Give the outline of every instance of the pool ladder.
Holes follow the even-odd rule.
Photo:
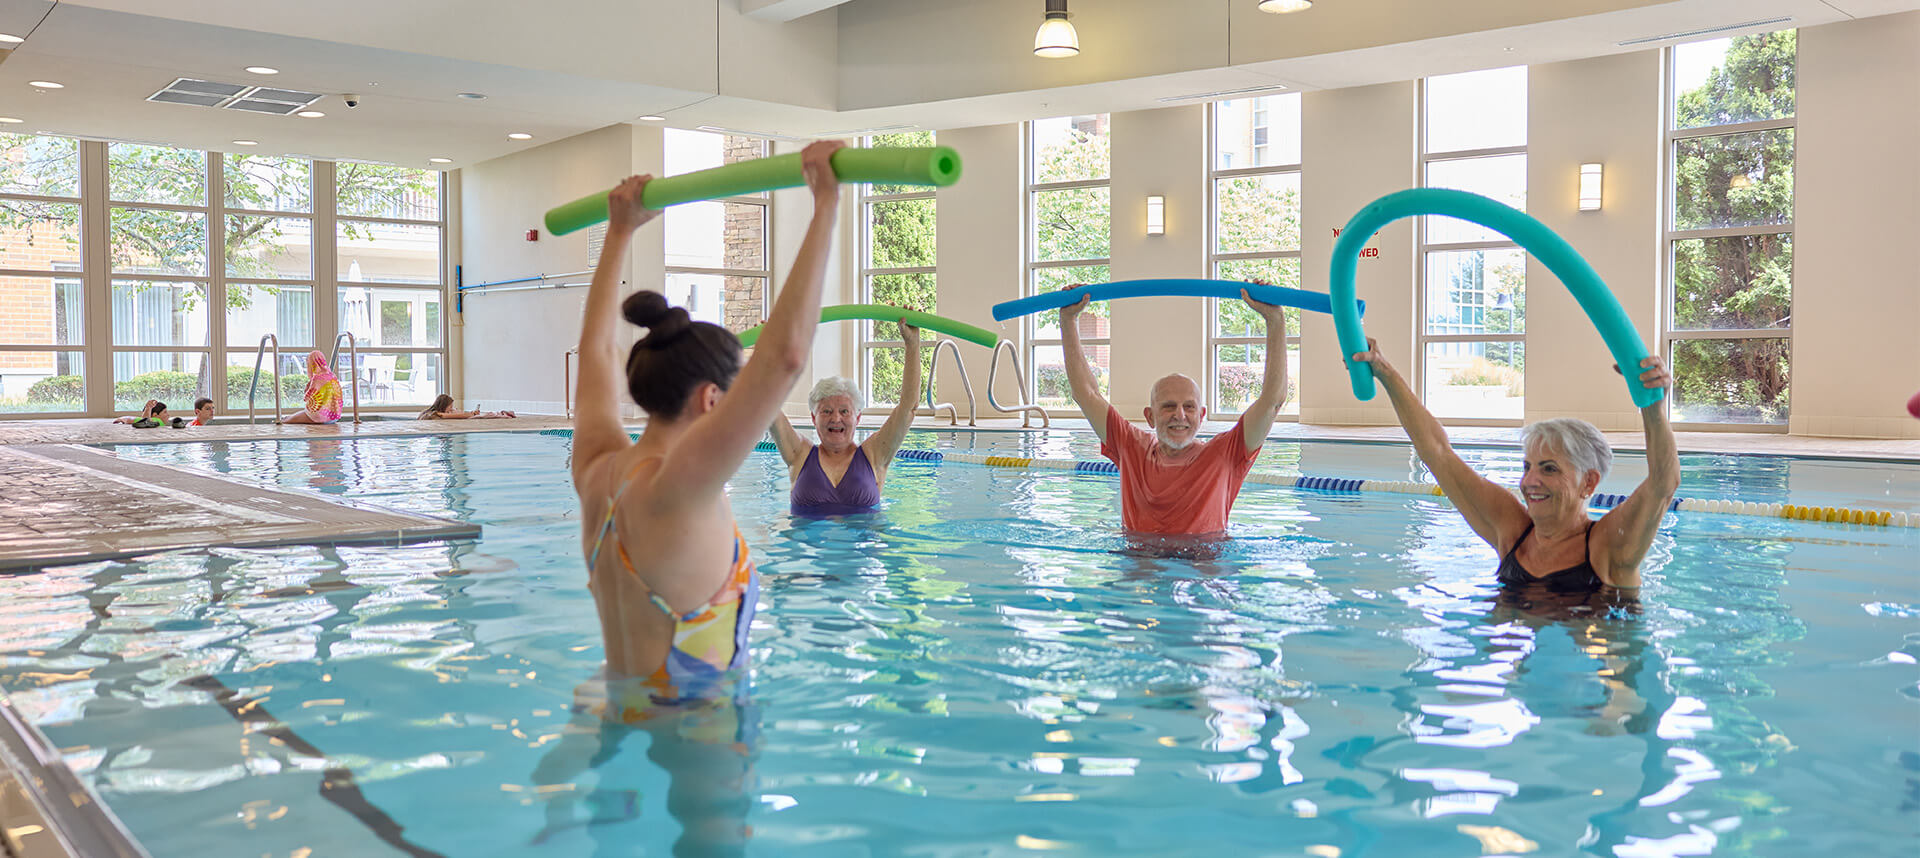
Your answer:
[[[1044,408],[1033,403],[1028,380],[1021,369],[1017,349],[1011,340],[1001,339],[995,346],[989,372],[986,395],[989,406],[1000,413],[1021,413],[1023,419],[1022,428],[1031,428],[1031,416],[1036,413],[1040,416],[1044,428],[1050,428],[1050,417]],[[1011,356],[1016,380],[1020,393],[1021,403],[1010,406],[1001,406],[994,397],[994,383],[997,379],[1000,357],[1003,349]]]
[[[258,346],[249,388],[248,401],[248,422],[253,425],[256,421],[256,398],[258,378],[262,361],[271,343],[273,359],[271,366],[271,373],[275,404],[275,423],[280,421],[282,412],[280,376],[280,355],[278,350],[277,339],[272,332],[263,335]]]
[[[935,340],[924,391],[925,408],[915,408],[915,416],[932,416],[937,420],[941,409],[946,409],[950,418],[950,425],[957,425],[957,408],[951,403],[936,403],[935,390],[938,369],[943,347],[954,354],[954,359],[964,387],[969,404],[969,426],[976,426],[974,396],[964,362],[954,341],[949,339]]]
[[[361,423],[358,394],[360,365],[358,361],[357,342],[355,336],[349,331],[343,331],[336,336],[329,365],[334,368],[337,375],[339,349],[342,338],[347,341],[349,357],[353,360],[348,386],[351,390],[353,417],[353,422],[357,424]]]
[[[989,406],[998,412],[1005,414],[1020,413],[1023,419],[1022,428],[1030,428],[1033,415],[1038,413],[1044,428],[1050,428],[1050,418],[1044,408],[1032,402],[1026,377],[1022,374],[1017,349],[1012,341],[1002,339],[996,344],[990,366],[986,396]],[[953,339],[936,340],[924,392],[924,406],[915,410],[916,416],[932,416],[937,419],[942,409],[947,411],[951,425],[958,425],[957,410],[953,404],[936,402],[935,386],[943,348],[952,352],[966,392],[969,405],[969,426],[976,426],[977,407],[969,376],[963,359]],[[1002,349],[1010,355],[1020,392],[1021,403],[1003,407],[994,396],[993,383],[997,378]]]

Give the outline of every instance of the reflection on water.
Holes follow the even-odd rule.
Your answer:
[[[786,472],[771,455],[752,458],[732,483],[735,510],[762,566],[765,606],[755,620],[750,691],[702,709],[616,724],[574,709],[601,663],[562,438],[513,436],[123,448],[123,455],[224,470],[264,482],[482,523],[481,541],[396,548],[205,550],[0,579],[0,683],[159,856],[202,854],[210,841],[239,854],[718,854],[817,855],[1056,851],[1092,854],[1895,854],[1912,833],[1916,743],[1911,729],[1920,617],[1910,586],[1913,534],[1709,515],[1672,518],[1650,555],[1640,603],[1574,604],[1493,586],[1494,555],[1437,499],[1249,489],[1237,505],[1231,541],[1163,543],[1122,537],[1110,478],[898,464],[879,514],[801,521],[786,515]],[[323,785],[349,785],[361,802],[327,800]]]

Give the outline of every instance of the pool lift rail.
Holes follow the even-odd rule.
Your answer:
[[[571,370],[574,357],[579,354],[580,349],[576,346],[566,350],[563,355],[563,405],[566,418],[571,420],[573,416],[573,406],[572,399],[573,387],[571,379]]]
[[[333,344],[333,351],[329,362],[329,366],[338,367],[338,357],[341,339],[347,340],[349,356],[353,362],[350,382],[347,386],[351,389],[354,424],[361,424],[358,393],[359,385],[358,375],[360,367],[355,336],[349,330],[338,333]]]
[[[952,403],[936,403],[935,389],[942,348],[952,352],[964,387],[969,405],[969,426],[976,426],[976,406],[974,396],[964,362],[955,342],[950,339],[935,340],[924,391],[925,408],[915,408],[915,416],[932,416],[937,420],[941,409],[946,409],[950,418],[950,425],[957,426],[957,410]]]
[[[1050,428],[1050,416],[1046,410],[1033,402],[1028,380],[1021,368],[1017,348],[1011,340],[1001,339],[994,349],[986,391],[988,405],[1000,413],[1022,413],[1022,428],[1031,428],[1031,416],[1039,413],[1044,428]],[[994,397],[994,384],[998,376],[997,370],[1003,348],[1010,355],[1020,395],[1021,403],[1010,406],[1001,406]]]
[[[262,360],[271,344],[273,359],[271,370],[275,407],[275,424],[279,423],[282,418],[282,391],[280,381],[280,356],[276,337],[272,332],[263,335],[257,349],[248,396],[248,421],[250,425],[256,423],[256,395]]]

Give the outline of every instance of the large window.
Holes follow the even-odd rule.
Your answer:
[[[1417,373],[1428,409],[1441,418],[1512,421],[1523,419],[1526,259],[1515,243],[1496,231],[1459,219],[1427,215],[1420,219],[1421,260],[1417,306],[1423,308],[1418,338]],[[1527,71],[1524,66],[1428,78],[1423,82],[1422,185],[1475,192],[1524,211],[1526,206]]]
[[[1791,330],[1796,31],[1789,30],[1678,46],[1671,50],[1671,111],[1667,135],[1672,179],[1667,219],[1671,308],[1666,344],[1675,379],[1672,416],[1677,423],[1760,424],[1784,429],[1788,419]]]
[[[862,186],[860,213],[862,227],[861,274],[863,300],[929,312],[937,310],[935,221],[936,205],[934,188],[876,184]],[[901,391],[905,367],[905,352],[897,322],[862,322],[862,351],[864,380],[872,406],[898,404],[900,396],[917,397],[918,391]],[[866,146],[935,146],[934,132],[920,131],[870,137]],[[921,359],[924,371],[932,356],[931,340],[923,336]]]
[[[230,409],[244,408],[252,385],[255,350],[263,335],[273,333],[282,351],[283,392],[296,399],[306,383],[304,353],[316,347],[331,353],[333,332],[352,332],[363,355],[357,364],[342,352],[335,370],[355,387],[363,406],[425,404],[444,388],[442,176],[437,172],[382,165],[318,162],[299,158],[215,153],[138,144],[81,142],[57,137],[0,135],[0,412],[72,413],[138,409],[148,398],[185,410],[198,396],[212,396]],[[105,248],[106,272],[86,272],[81,247]],[[337,265],[334,278],[321,282],[315,253],[330,255]],[[82,210],[103,210],[103,233],[89,232]],[[106,336],[91,342],[86,307]],[[83,187],[81,175],[104,175],[104,186]],[[107,374],[88,390],[86,366]],[[337,314],[323,320],[325,303],[336,304]]]
[[[1029,295],[1052,291],[1079,283],[1104,283],[1110,280],[1110,150],[1109,117],[1105,114],[1037,120],[1027,124],[1027,163],[1030,236],[1026,290]],[[1037,404],[1051,408],[1067,408],[1073,405],[1066,374],[1058,310],[1028,316],[1028,358]],[[1081,317],[1082,340],[1103,394],[1109,390],[1109,316],[1106,302],[1094,303]]]
[[[339,332],[352,334],[359,353],[358,364],[334,367],[341,380],[354,379],[362,404],[405,405],[430,403],[445,385],[442,299],[445,292],[443,277],[444,220],[440,205],[440,173],[390,165],[341,162],[335,166],[337,292],[335,298]],[[287,300],[294,315],[299,311],[297,291]],[[342,350],[339,363],[352,363]]]
[[[78,141],[63,138],[0,134],[0,413],[78,413],[84,411],[84,323],[82,281],[80,161]]]
[[[665,279],[667,300],[686,309],[695,319],[715,323],[737,332],[758,325],[764,320],[769,291],[771,253],[768,243],[771,195],[762,192],[671,207],[665,215],[666,266]],[[665,174],[676,175],[768,156],[766,141],[754,138],[674,129],[665,131]]]
[[[1232,280],[1258,280],[1289,288],[1300,288],[1301,210],[1301,150],[1300,95],[1290,94],[1218,102],[1212,106],[1213,160],[1211,187],[1213,233],[1211,258],[1215,278]],[[1212,321],[1210,332],[1212,411],[1222,415],[1242,412],[1258,394],[1267,359],[1265,322],[1242,301],[1209,299]],[[1298,415],[1299,309],[1285,308],[1289,393],[1282,413]]]

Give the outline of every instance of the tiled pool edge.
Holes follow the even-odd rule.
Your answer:
[[[4,693],[0,691],[0,820],[4,825],[0,846],[26,858],[151,858],[112,811],[72,771],[46,737],[16,711]]]
[[[169,551],[224,546],[259,548],[293,545],[401,545],[424,541],[478,538],[482,529],[476,524],[390,509],[376,504],[283,487],[266,488],[220,475],[161,463],[121,459],[110,452],[83,444],[9,446],[0,457],[50,463],[42,472],[85,484],[90,478],[78,472],[93,471],[106,480],[135,483],[178,494],[178,508],[206,507],[225,520],[115,534],[110,527],[99,528],[100,535],[82,539],[56,531],[41,541],[31,527],[28,537],[0,536],[0,557],[0,572],[19,573],[35,569],[135,557]]]

